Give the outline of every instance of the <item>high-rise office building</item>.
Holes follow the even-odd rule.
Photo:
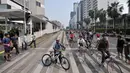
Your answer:
[[[107,10],[108,6],[108,3],[110,5],[112,3],[120,1],[118,0],[98,0],[98,6],[97,6],[99,11],[101,9]]]

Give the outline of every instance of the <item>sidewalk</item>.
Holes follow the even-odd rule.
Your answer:
[[[53,34],[57,34],[55,33],[49,33],[51,34],[46,34],[36,39],[36,45],[37,45],[42,42],[45,40],[43,39],[46,39],[49,35]],[[2,45],[0,45],[0,66],[3,62],[4,64],[3,52],[4,54],[4,49]],[[12,54],[12,58],[16,57],[18,55],[15,55],[15,49]],[[21,47],[19,47],[20,53],[23,53],[25,51],[22,51]]]

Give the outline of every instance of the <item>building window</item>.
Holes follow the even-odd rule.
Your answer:
[[[37,1],[36,2],[36,6],[37,6],[41,7],[41,3]]]

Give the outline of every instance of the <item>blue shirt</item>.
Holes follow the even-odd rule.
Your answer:
[[[2,40],[3,44],[10,44],[10,39],[8,38],[3,38],[3,42]],[[8,47],[10,46],[4,45],[4,47]]]
[[[55,43],[53,47],[55,50],[59,50],[61,48],[61,44],[59,43]]]

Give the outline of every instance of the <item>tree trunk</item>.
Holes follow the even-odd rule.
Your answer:
[[[115,24],[116,19],[114,17],[113,22],[113,26],[115,32],[115,28],[116,22]]]
[[[126,21],[127,20],[123,19],[124,25],[124,37],[126,37]]]
[[[130,6],[128,10],[129,12],[128,13],[130,14]]]

